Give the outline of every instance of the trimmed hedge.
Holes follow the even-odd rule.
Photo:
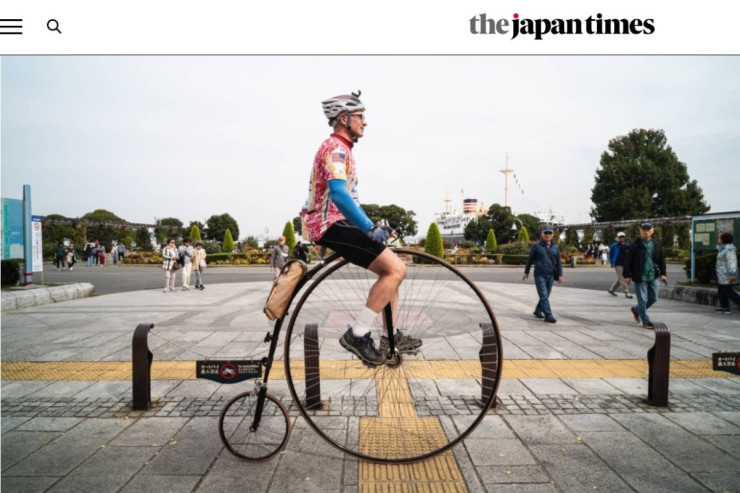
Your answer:
[[[707,284],[716,283],[716,266],[717,252],[713,252],[708,254],[698,255],[695,256],[695,280],[698,282]],[[691,276],[691,261],[689,257],[685,263],[684,269],[688,280]],[[738,265],[740,265],[740,251],[738,254]]]
[[[528,257],[528,255],[518,255],[504,254],[502,259],[504,264],[513,265],[525,265]]]

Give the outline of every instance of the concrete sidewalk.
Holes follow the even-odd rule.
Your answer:
[[[270,327],[261,311],[269,283],[215,284],[204,290],[162,294],[161,289],[85,298],[2,312],[2,488],[4,492],[170,492],[247,491],[251,492],[478,491],[566,492],[579,491],[740,491],[740,377],[710,370],[712,352],[740,351],[740,312],[716,314],[711,307],[662,299],[651,310],[652,320],[666,322],[672,337],[669,407],[655,408],[647,405],[646,351],[653,345],[653,333],[636,325],[629,312],[630,300],[595,291],[555,287],[551,301],[559,323],[548,325],[530,315],[537,298],[532,284],[478,283],[494,308],[504,339],[504,378],[497,392],[501,402],[466,441],[452,450],[461,477],[421,482],[412,468],[369,468],[325,445],[297,414],[287,448],[278,458],[257,465],[240,462],[223,448],[217,434],[217,416],[227,399],[246,388],[247,384],[224,385],[192,378],[194,372],[175,373],[195,359],[261,357],[268,350],[262,341]],[[155,323],[148,341],[156,362],[172,362],[170,373],[155,374],[151,391],[156,404],[151,411],[131,411],[131,338],[138,323]],[[272,394],[289,396],[278,383],[269,387]],[[603,363],[606,373],[593,373],[593,362]]]

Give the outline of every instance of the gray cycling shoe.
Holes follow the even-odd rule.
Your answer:
[[[394,335],[395,348],[400,352],[417,352],[418,348],[422,346],[423,342],[421,339],[414,338],[397,329]],[[381,337],[379,347],[380,351],[385,352],[389,347],[388,337],[384,335]]]
[[[357,356],[366,364],[373,366],[379,366],[385,364],[387,360],[386,356],[380,353],[376,348],[373,340],[369,332],[361,337],[354,336],[351,326],[348,325],[348,329],[339,340],[340,345]]]

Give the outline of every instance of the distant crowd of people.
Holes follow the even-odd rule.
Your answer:
[[[112,262],[115,264],[121,261],[125,258],[126,250],[125,245],[121,242],[111,248],[110,252],[106,252],[105,246],[96,238],[94,241],[86,243],[81,252],[82,260],[88,267],[97,266],[104,266],[109,253]],[[58,270],[73,270],[80,254],[75,246],[74,242],[70,242],[67,247],[60,241],[55,248],[54,264]]]

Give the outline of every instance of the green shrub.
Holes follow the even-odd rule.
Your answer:
[[[530,243],[515,242],[517,243],[513,243],[502,245],[500,247],[501,252],[507,255],[525,255],[525,256],[529,254],[530,247]]]
[[[9,260],[2,260],[1,271],[1,280],[3,286],[10,285],[17,285],[21,278],[20,269],[21,262],[16,259],[11,259]]]
[[[231,252],[234,250],[235,246],[233,238],[231,231],[227,228],[224,233],[223,248],[224,252]]]
[[[700,255],[695,255],[695,280],[699,282],[708,284],[716,280],[716,263],[717,253],[713,252],[708,254]],[[688,278],[691,279],[691,262],[690,257],[685,263],[684,269]]]
[[[286,243],[285,243],[288,248],[289,254],[292,256],[296,243],[297,243],[295,231],[292,223],[293,222],[289,221],[285,224],[282,235],[286,237]]]
[[[493,229],[489,229],[485,245],[486,250],[490,252],[494,252],[497,251],[498,246],[497,241],[494,230]]]
[[[695,255],[695,280],[700,283],[709,284],[716,282],[716,266],[717,252],[712,252],[701,255]],[[691,279],[691,260],[689,257],[685,262],[684,270],[688,279]],[[740,265],[740,252],[738,255],[738,261]]]
[[[515,240],[519,243],[529,243],[530,239],[528,232],[525,226],[522,226],[519,231],[518,233],[517,240]]]
[[[442,238],[437,224],[433,222],[430,225],[427,233],[424,251],[439,258],[444,258],[444,248]]]
[[[528,255],[503,254],[502,257],[502,263],[510,265],[525,265],[528,257]]]

